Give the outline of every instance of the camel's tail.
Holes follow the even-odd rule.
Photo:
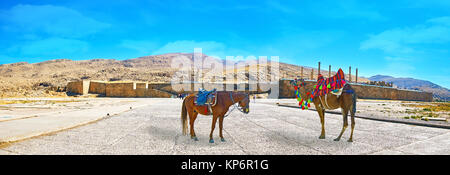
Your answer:
[[[356,106],[357,96],[355,91],[352,95],[352,102],[353,102],[352,106],[351,115],[354,116],[356,112]]]
[[[186,97],[183,101],[182,108],[181,116],[181,120],[182,132],[184,136],[185,134],[186,136],[188,127],[187,122],[187,112],[185,102],[186,104]]]

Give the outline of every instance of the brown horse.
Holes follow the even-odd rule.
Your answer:
[[[351,133],[348,142],[353,142],[353,131],[355,126],[355,122],[354,117],[356,110],[356,94],[350,84],[345,84],[342,91],[342,94],[339,96],[329,93],[326,95],[313,97],[313,102],[316,109],[320,117],[320,121],[322,126],[321,134],[318,139],[324,139],[325,137],[324,117],[325,113],[325,109],[329,109],[329,110],[341,108],[343,119],[343,127],[338,137],[333,140],[338,142],[346,129],[348,125],[347,117],[349,111],[351,115]],[[305,87],[307,83],[302,79],[298,80],[304,85],[299,88],[299,90],[302,99],[306,99],[310,97],[305,95],[307,91]]]
[[[222,142],[225,142],[222,132],[223,128],[223,122],[224,118],[230,107],[236,103],[238,103],[238,109],[245,114],[249,114],[249,95],[245,93],[239,92],[219,91],[221,92],[217,92],[216,99],[217,97],[217,104],[211,107],[213,116],[211,129],[210,136],[210,143],[214,143],[213,137],[213,133],[218,118],[219,120],[219,126],[220,130],[219,135]],[[184,99],[182,107],[181,119],[182,129],[182,134],[186,136],[188,127],[187,124],[187,115],[189,115],[190,131],[191,138],[198,142],[194,129],[194,124],[198,114],[207,115],[212,115],[208,113],[208,108],[206,105],[198,106],[194,104],[194,99],[195,95],[191,94]]]

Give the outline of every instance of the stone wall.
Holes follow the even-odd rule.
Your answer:
[[[145,94],[145,97],[153,97],[164,98],[168,98],[172,97],[172,94],[162,91],[155,89],[148,89]]]
[[[187,89],[179,91],[184,85],[175,85],[173,86],[169,83],[159,83],[151,84],[144,82],[121,82],[81,81],[76,82],[70,82],[67,86],[68,92],[85,95],[89,93],[100,94],[110,97],[154,97],[167,98],[180,93],[192,93],[198,91],[198,89],[194,89],[194,85]],[[357,84],[351,84],[360,99],[378,99],[399,100],[422,101],[432,101],[432,93],[409,90],[403,90],[394,88]],[[290,84],[290,80],[279,80],[279,98],[295,98],[293,86]],[[232,84],[232,88],[236,89],[240,86],[244,87],[246,92],[257,93],[267,93],[267,86],[271,86],[268,84],[264,84],[258,85],[254,91],[249,91],[249,84]],[[227,84],[217,83],[206,83],[203,87],[208,90],[215,88],[225,88]],[[312,91],[315,81],[307,81],[306,87],[308,91]]]
[[[237,90],[238,91],[243,91],[253,93],[267,93],[266,87],[270,85],[266,84],[260,84],[262,85],[252,84],[253,85],[248,84],[240,83],[242,84],[221,83],[204,83],[204,85],[198,84],[192,84],[191,86],[178,84],[173,86],[170,84],[158,84],[156,88],[156,86],[152,87],[154,89],[158,89],[170,92],[175,94],[182,93],[191,93],[196,92],[198,91],[198,87],[201,87],[207,90],[211,90],[215,88],[220,91],[226,90],[229,91]],[[253,86],[254,89],[250,90],[250,86]],[[151,86],[153,85],[148,85]],[[185,88],[182,87],[184,86]],[[179,90],[182,89],[184,90]]]
[[[84,81],[70,82],[68,83],[67,88],[67,92],[70,92],[76,94],[85,95],[89,93],[89,86],[90,84],[88,80],[82,80]]]
[[[432,93],[425,92],[419,91],[398,89],[389,87],[374,86],[370,85],[356,84],[351,83],[351,87],[352,86],[356,93],[358,98],[363,99],[374,99],[397,100],[420,101],[425,101],[429,102],[432,101]],[[295,98],[294,87],[290,83],[291,80],[280,80],[280,98]],[[307,91],[312,91],[314,84],[315,86],[316,81],[306,81],[306,85]]]
[[[352,86],[355,90],[357,92],[358,98],[365,99],[384,99],[399,100],[420,101],[426,101],[431,102],[432,100],[432,93],[412,90],[405,90],[387,87],[383,87],[367,85],[353,84],[352,85]]]
[[[89,93],[99,94],[104,95],[106,95],[106,82],[102,81],[91,81],[90,84],[89,89]]]
[[[136,83],[134,82],[121,82],[117,83],[113,82],[108,82],[110,83],[106,83],[106,94],[104,94],[108,97],[136,97]]]

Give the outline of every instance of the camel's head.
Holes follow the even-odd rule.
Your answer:
[[[302,78],[300,79],[295,79],[291,81],[291,84],[294,86],[295,90],[298,90],[302,98],[302,99],[306,99],[307,97],[307,92],[306,88],[307,82]]]

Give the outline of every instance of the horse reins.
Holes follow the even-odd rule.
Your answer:
[[[223,116],[226,117],[230,114],[231,114],[231,112],[237,108],[240,112],[245,113],[243,109],[240,107],[239,106],[236,102],[234,102],[233,96],[232,94],[233,92],[228,93],[230,94],[230,97],[233,105],[233,109],[232,109]]]

